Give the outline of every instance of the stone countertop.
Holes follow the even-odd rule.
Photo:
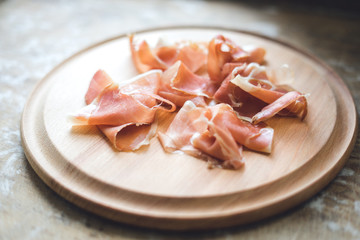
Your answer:
[[[97,42],[120,34],[148,28],[175,25],[197,25],[225,27],[252,31],[283,40],[312,53],[330,65],[344,80],[350,89],[357,106],[360,101],[360,18],[358,5],[354,2],[352,8],[344,8],[345,4],[325,6],[282,1],[274,2],[270,6],[266,1],[254,3],[235,1],[150,1],[142,0],[72,1],[18,0],[8,1],[0,0],[0,190],[0,239],[132,239],[136,238],[159,239],[205,238],[210,239],[236,239],[242,237],[246,239],[360,239],[360,135],[345,166],[334,180],[318,194],[299,206],[284,213],[263,221],[244,226],[201,232],[185,233],[156,231],[129,226],[107,220],[87,212],[64,200],[44,184],[34,172],[25,158],[21,144],[19,126],[23,107],[33,88],[50,70],[66,58],[85,47]]]

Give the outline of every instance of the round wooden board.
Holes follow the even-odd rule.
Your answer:
[[[350,94],[344,83],[330,68],[314,57],[283,42],[256,34],[236,30],[198,27],[178,27],[174,28],[155,29],[139,32],[135,35],[154,44],[161,36],[172,41],[186,39],[208,41],[217,34],[223,34],[241,45],[252,44],[264,47],[267,51],[266,60],[269,67],[276,68],[284,64],[290,65],[295,75],[294,89],[308,94],[309,112],[304,121],[294,118],[274,118],[267,123],[276,130],[271,154],[263,154],[245,150],[246,165],[240,170],[208,169],[204,161],[186,155],[168,154],[164,152],[157,138],[152,139],[151,144],[135,152],[116,152],[105,137],[94,127],[73,127],[67,116],[85,106],[84,96],[93,74],[99,69],[103,69],[116,81],[125,80],[137,74],[132,63],[127,36],[123,35],[97,44],[78,53],[65,61],[48,74],[36,87],[24,109],[21,125],[21,133],[24,150],[31,165],[44,182],[66,199],[87,210],[111,219],[136,225],[162,229],[174,229],[179,230],[217,228],[255,221],[283,211],[309,198],[332,180],[344,164],[355,142],[357,130],[357,117],[354,103]],[[162,129],[166,128],[171,118],[165,114],[159,114]]]

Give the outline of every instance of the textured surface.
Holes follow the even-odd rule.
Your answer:
[[[358,141],[345,167],[330,185],[307,202],[286,213],[252,225],[208,232],[188,233],[169,233],[131,227],[105,220],[84,211],[65,201],[47,187],[37,176],[26,161],[21,146],[19,132],[19,123],[22,109],[34,85],[49,71],[68,56],[93,43],[122,33],[145,28],[172,25],[194,24],[246,29],[282,39],[311,52],[330,65],[344,79],[353,95],[357,106],[360,100],[360,40],[359,17],[355,12],[328,8],[311,8],[297,4],[258,6],[235,2],[179,1],[91,1],[59,1],[55,3],[41,0],[30,2],[26,1],[0,1],[0,98],[1,102],[0,111],[0,205],[0,239],[91,239],[138,238],[175,239],[183,237],[225,239],[242,237],[256,239],[289,239],[323,238],[334,239],[360,239],[360,150]]]

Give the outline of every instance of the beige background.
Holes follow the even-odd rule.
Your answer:
[[[357,104],[360,100],[360,15],[353,9],[330,6],[308,5],[280,2],[270,5],[264,3],[259,5],[241,2],[189,1],[45,1],[4,1],[0,1],[0,171],[0,239],[144,239],[178,239],[185,238],[230,239],[360,239],[360,174],[359,136],[353,152],[343,170],[324,190],[303,204],[281,215],[251,225],[213,231],[190,233],[170,233],[132,227],[106,220],[84,211],[64,200],[45,185],[33,171],[24,156],[19,133],[19,125],[22,109],[34,85],[55,66],[74,53],[91,44],[119,34],[152,27],[175,25],[197,25],[216,26],[243,29],[258,32],[271,37],[279,38],[314,54],[331,66],[344,80],[349,87]]]

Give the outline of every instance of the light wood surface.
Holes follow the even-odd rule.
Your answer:
[[[203,161],[185,155],[165,154],[156,138],[152,140],[150,145],[132,153],[118,152],[114,151],[104,136],[94,127],[72,127],[66,116],[84,106],[84,96],[91,78],[96,70],[103,69],[115,80],[122,81],[137,74],[131,61],[127,38],[123,35],[95,45],[82,51],[61,64],[46,76],[38,85],[29,100],[24,111],[22,121],[22,140],[27,158],[38,175],[53,189],[65,198],[79,206],[102,216],[119,221],[137,225],[163,229],[191,229],[216,228],[255,221],[283,211],[305,200],[317,192],[333,178],[342,167],[354,144],[357,123],[355,107],[350,94],[340,78],[330,69],[317,59],[285,43],[265,37],[245,32],[211,28],[165,28],[141,32],[136,35],[152,42],[164,36],[171,40],[189,39],[194,40],[207,40],[219,33],[224,34],[240,44],[252,44],[263,46],[267,51],[266,59],[268,67],[276,68],[286,63],[291,67],[295,74],[294,88],[309,95],[309,113],[304,121],[292,118],[274,118],[267,123],[275,130],[274,144],[271,154],[263,154],[249,151],[245,151],[246,165],[239,171],[216,169],[209,170]],[[159,119],[165,127],[168,123],[166,114],[160,114]]]

